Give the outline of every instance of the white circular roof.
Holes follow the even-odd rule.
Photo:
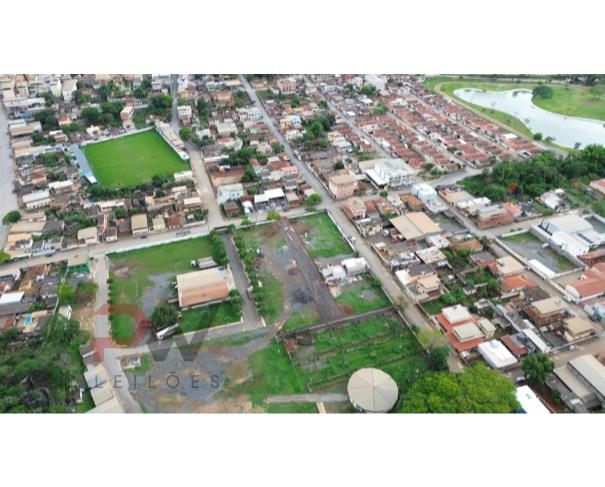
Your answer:
[[[396,403],[398,396],[398,389],[394,380],[387,373],[375,368],[362,368],[355,372],[349,380],[347,388],[348,395],[352,403],[365,411],[378,413],[390,411]]]

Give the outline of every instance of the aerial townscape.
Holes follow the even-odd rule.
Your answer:
[[[605,76],[600,75],[204,74],[0,74],[0,413],[523,413],[532,414],[605,412]]]

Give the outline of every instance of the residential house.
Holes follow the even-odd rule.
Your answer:
[[[133,237],[142,237],[147,235],[149,231],[148,224],[147,215],[145,212],[140,214],[136,214],[131,217],[131,229]]]
[[[345,213],[347,213],[350,218],[354,220],[362,219],[366,217],[366,207],[364,203],[360,198],[356,197],[352,197],[347,200],[344,206]]]
[[[230,200],[238,201],[241,197],[245,195],[245,191],[242,183],[237,183],[235,184],[225,185],[217,187],[217,201],[219,205],[225,203]]]
[[[328,180],[328,187],[330,191],[336,199],[348,198],[352,196],[354,192],[356,184],[355,183],[355,177],[350,174],[339,174],[330,176]]]
[[[98,243],[98,234],[97,227],[88,227],[78,231],[77,235],[78,245],[92,245]]]
[[[420,240],[432,235],[436,235],[442,233],[442,229],[439,225],[432,221],[430,217],[423,212],[409,212],[391,219],[390,222],[401,236],[406,240]]]
[[[536,301],[525,307],[523,310],[535,325],[541,327],[551,324],[556,321],[563,319],[567,312],[567,305],[561,298],[551,297],[537,301]]]
[[[573,342],[587,338],[595,334],[595,330],[591,322],[585,318],[575,317],[571,317],[565,320],[564,319],[563,330],[563,337],[568,343]]]
[[[576,303],[595,298],[605,295],[605,262],[601,262],[596,264],[592,267],[584,271],[579,279],[572,283],[567,285],[565,289],[566,293],[576,301]]]

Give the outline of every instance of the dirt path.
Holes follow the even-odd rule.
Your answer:
[[[331,321],[344,316],[344,314],[332,297],[331,293],[325,287],[322,277],[313,261],[307,252],[303,242],[298,235],[292,228],[287,220],[283,219],[280,224],[286,243],[295,259],[297,264],[311,294],[320,315],[323,321]]]

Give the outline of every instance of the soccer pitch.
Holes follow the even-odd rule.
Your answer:
[[[150,181],[154,175],[170,175],[176,172],[189,169],[189,164],[181,159],[168,143],[154,130],[87,145],[82,148],[94,172],[96,178],[102,186],[112,188],[128,187]]]

